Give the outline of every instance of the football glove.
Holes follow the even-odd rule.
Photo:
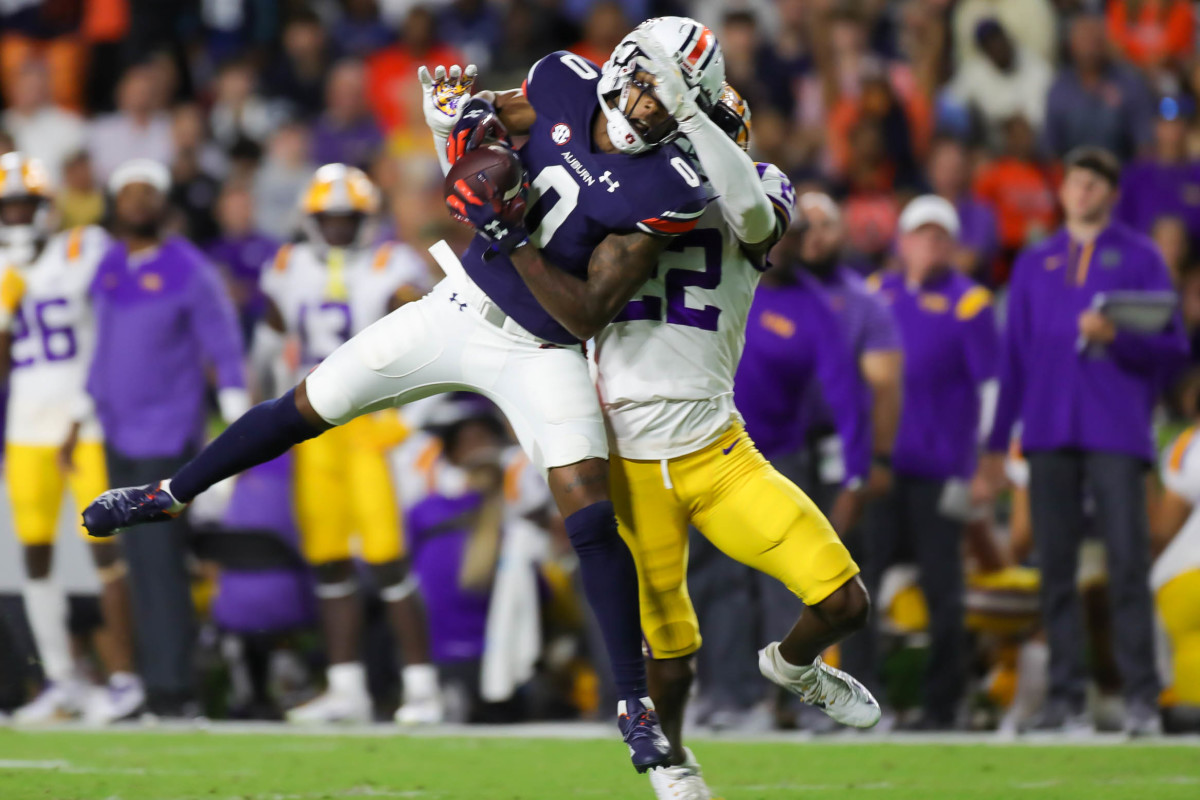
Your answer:
[[[638,29],[632,34],[638,47],[646,56],[649,61],[648,70],[655,78],[655,94],[666,111],[678,122],[682,124],[701,113],[697,102],[700,92],[699,86],[689,87],[678,65],[659,41],[646,31]]]
[[[466,153],[483,145],[500,142],[512,147],[512,141],[493,104],[481,98],[476,97],[470,99],[463,107],[459,120],[455,124],[447,141],[447,156],[449,163],[453,164]]]
[[[470,90],[477,74],[477,68],[472,63],[463,70],[457,65],[450,66],[449,71],[443,66],[437,66],[432,76],[426,66],[421,66],[418,71],[418,77],[422,87],[422,103],[425,121],[435,136],[448,137],[461,117],[464,108],[470,97]]]
[[[507,254],[527,243],[529,236],[524,222],[529,184],[525,181],[511,198],[505,200],[498,188],[492,181],[485,179],[472,187],[460,178],[455,182],[445,200],[452,216],[459,221],[469,224],[492,243],[492,250]]]

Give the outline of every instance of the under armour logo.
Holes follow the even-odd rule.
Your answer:
[[[465,310],[468,304],[465,302],[459,302],[457,299],[457,292],[451,294],[449,301],[459,306],[459,311]]]
[[[613,193],[620,185],[619,181],[615,181],[611,179],[611,170],[605,170],[607,171],[598,178],[600,182],[608,184],[608,192]]]
[[[464,115],[464,119],[471,119],[479,116],[484,113],[483,109],[476,108],[468,112]]]
[[[493,220],[484,226],[483,230],[494,239],[502,239],[508,232],[506,227],[498,220]]]

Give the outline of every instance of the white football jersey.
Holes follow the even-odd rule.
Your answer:
[[[107,233],[94,225],[66,231],[52,236],[34,262],[26,267],[5,266],[18,271],[26,286],[12,328],[11,371],[5,440],[15,444],[53,446],[63,444],[79,411],[89,405],[81,402],[95,342],[95,322],[89,294],[98,265],[110,245]],[[103,438],[94,414],[81,421],[80,440],[97,441]]]
[[[1161,477],[1166,488],[1193,504],[1193,510],[1180,530],[1154,562],[1150,577],[1152,588],[1156,591],[1172,579],[1187,570],[1200,568],[1200,430],[1195,425],[1184,431],[1164,452],[1160,466]]]
[[[661,255],[657,271],[634,300],[595,339],[593,370],[604,412],[621,457],[636,460],[662,460],[690,454],[715,441],[739,415],[734,404],[734,378],[744,348],[746,322],[761,273],[730,230],[716,201],[710,203],[695,229],[674,239]],[[790,183],[776,167],[759,164],[759,175],[778,213],[789,219],[795,196]]]
[[[386,243],[374,248],[346,249],[323,258],[310,243],[283,246],[262,273],[261,286],[280,311],[288,333],[296,337],[299,347],[297,369],[291,380],[298,382],[315,366],[351,337],[387,314],[391,299],[404,287],[412,288],[414,300],[430,288],[431,281],[425,263],[412,248],[400,243]]]

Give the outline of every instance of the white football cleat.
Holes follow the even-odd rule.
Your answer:
[[[334,723],[365,724],[372,721],[372,705],[370,696],[365,692],[337,692],[330,690],[303,704],[289,710],[286,714],[287,722],[297,724],[317,724]]]
[[[42,724],[75,718],[82,713],[87,688],[75,681],[55,682],[51,681],[46,683],[43,689],[33,700],[17,709],[13,715],[13,722],[19,725]]]
[[[395,721],[401,725],[438,724],[444,721],[445,709],[440,695],[418,699],[408,698],[397,710],[394,717]]]
[[[409,664],[402,671],[403,696],[401,705],[396,712],[394,718],[400,725],[439,724],[445,720],[445,705],[440,687],[436,668],[430,664]]]
[[[796,695],[804,702],[821,709],[831,718],[842,724],[858,728],[871,728],[881,719],[881,709],[875,698],[861,683],[845,672],[828,666],[818,656],[811,665],[802,667],[789,664],[778,653],[779,642],[773,642],[759,652],[759,668],[763,676]]]
[[[114,673],[110,678],[107,686],[97,689],[88,707],[86,717],[88,722],[94,724],[108,724],[131,717],[143,707],[146,698],[141,678],[131,673]]]
[[[712,795],[703,778],[700,766],[689,748],[684,748],[685,760],[683,764],[676,766],[669,766],[653,768],[648,773],[652,787],[658,800],[712,800]]]

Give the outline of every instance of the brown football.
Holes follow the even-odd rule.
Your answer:
[[[524,182],[524,168],[516,152],[505,144],[493,143],[469,151],[455,162],[445,177],[444,192],[448,198],[457,181],[462,180],[472,192],[483,198],[489,196],[485,184],[490,182],[500,194],[502,200],[507,201],[516,195]]]

